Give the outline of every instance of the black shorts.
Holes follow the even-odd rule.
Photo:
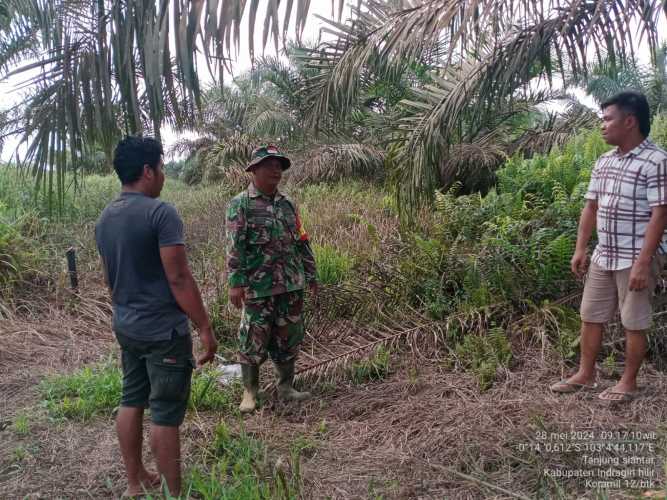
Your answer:
[[[183,422],[190,393],[192,371],[195,366],[192,350],[192,339],[190,335],[179,336],[173,331],[171,340],[161,341],[140,341],[115,332],[116,337],[121,347],[121,356],[123,375],[121,406],[132,407],[150,408],[152,422],[157,425],[168,426],[179,426]]]

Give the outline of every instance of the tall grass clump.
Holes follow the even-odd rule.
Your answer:
[[[341,283],[347,279],[351,274],[354,263],[353,258],[345,252],[339,250],[332,245],[312,243],[312,248],[316,259],[317,279],[320,284],[327,285],[333,285]]]
[[[3,212],[3,206],[0,201],[0,298],[9,299],[17,286],[34,278],[40,271],[46,258],[46,254],[41,244],[42,222],[34,213],[25,212],[15,219]]]
[[[0,298],[7,300],[13,295],[16,286],[33,279],[45,265],[46,253],[43,243],[43,238],[46,228],[45,222],[38,212],[30,203],[30,193],[26,190],[23,182],[15,169],[5,166],[0,166]]]
[[[96,415],[110,414],[120,403],[122,382],[121,369],[110,360],[101,364],[84,367],[72,373],[51,376],[43,380],[39,387],[43,405],[51,417],[58,419],[68,419],[86,422]],[[210,367],[193,373],[188,408],[199,411],[215,411],[227,414],[235,414],[241,391],[240,383],[234,383],[223,388],[218,385],[216,371]]]

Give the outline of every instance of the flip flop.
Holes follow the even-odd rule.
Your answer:
[[[607,402],[611,402],[626,403],[632,401],[635,397],[638,391],[630,392],[626,392],[614,391],[610,388],[606,389],[598,395],[598,399]]]
[[[577,392],[581,390],[594,390],[598,388],[598,383],[589,384],[585,384],[570,382],[566,379],[564,379],[550,386],[550,390],[555,393],[562,394],[569,394]]]

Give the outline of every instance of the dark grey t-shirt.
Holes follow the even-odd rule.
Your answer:
[[[96,225],[95,234],[97,246],[105,267],[112,293],[113,311],[113,330],[137,340],[151,341],[168,340],[174,330],[180,335],[190,334],[187,317],[177,304],[169,286],[160,256],[160,247],[184,244],[182,222],[175,208],[168,203],[137,193],[123,193],[106,206]]]

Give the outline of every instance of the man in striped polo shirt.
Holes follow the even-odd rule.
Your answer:
[[[606,142],[617,147],[601,156],[594,167],[579,224],[576,248],[570,268],[580,278],[588,271],[581,306],[581,359],[579,369],[576,374],[551,386],[552,392],[569,393],[582,389],[592,389],[596,387],[595,361],[601,345],[603,328],[620,308],[621,323],[626,331],[625,370],[619,382],[601,393],[598,398],[607,401],[630,401],[637,392],[636,378],[647,349],[646,330],[651,326],[653,293],[664,263],[667,246],[665,231],[667,224],[667,153],[647,139],[650,129],[649,107],[645,96],[635,92],[622,92],[604,102],[601,107],[603,112],[602,134]],[[593,232],[597,228],[598,242],[588,267],[587,246]]]

